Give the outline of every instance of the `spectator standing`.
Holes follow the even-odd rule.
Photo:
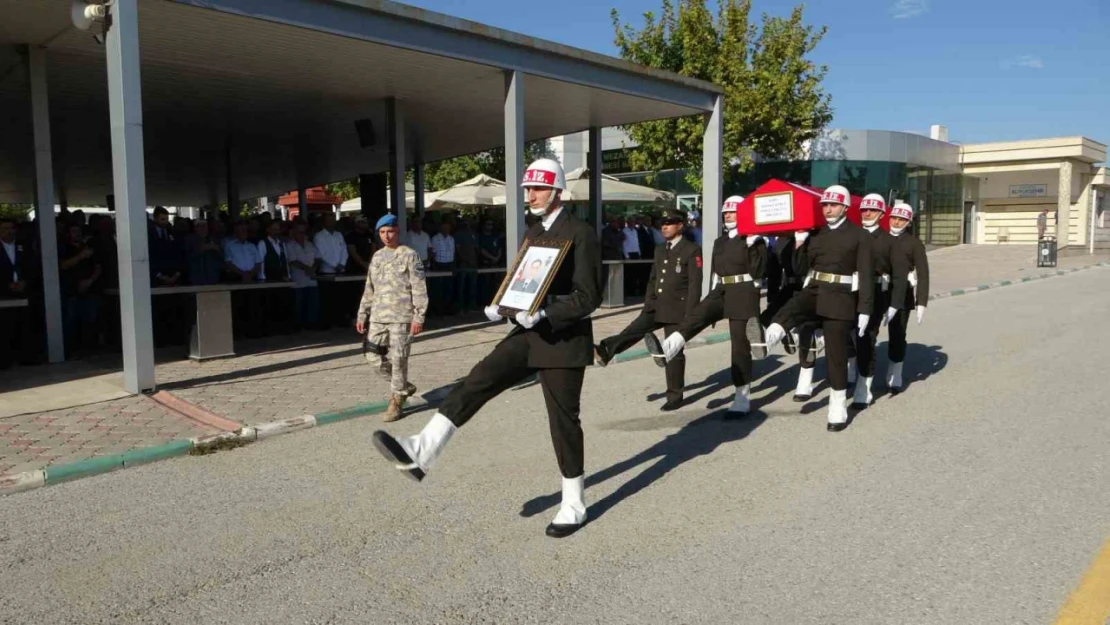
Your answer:
[[[98,281],[102,294],[104,289],[119,289],[118,256],[114,222],[109,216],[101,216],[93,227],[93,235],[89,242],[103,271]],[[104,343],[111,348],[118,348],[121,344],[121,322],[118,296],[100,296],[100,332],[104,338]]]
[[[504,251],[505,246],[502,234],[494,232],[494,222],[488,219],[482,223],[482,230],[479,236],[479,268],[500,268],[505,266]],[[496,286],[500,283],[497,274],[490,272],[479,275],[479,298],[484,307],[490,303],[496,292]]]
[[[651,226],[651,230],[655,246],[663,245],[666,242],[661,230],[661,222],[659,218],[653,218]]]
[[[636,227],[641,254],[641,258],[646,259],[653,259],[656,242],[652,231],[650,219],[647,217],[641,216],[638,220]]]
[[[432,239],[432,270],[437,271],[453,272],[455,268],[456,254],[455,240],[452,236],[450,223],[445,218],[439,225],[439,232]],[[438,314],[445,314],[449,311],[452,298],[452,276],[430,278],[431,306]]]
[[[201,219],[195,221],[193,233],[186,239],[186,246],[188,261],[188,278],[190,283],[194,285],[209,285],[218,283],[224,264],[224,255],[220,243],[210,233],[210,229],[215,229],[215,224],[219,224],[219,220],[213,220],[211,227],[207,220]]]
[[[11,299],[28,299],[31,295],[28,286],[28,270],[26,261],[30,258],[28,246],[17,239],[17,225],[12,219],[0,218],[0,281],[0,298]],[[30,307],[19,307],[15,308],[0,308],[0,369],[7,369],[18,359],[21,363],[28,364],[34,361],[38,351],[35,345],[38,334],[34,329],[34,322]]]
[[[344,274],[349,258],[344,236],[336,230],[336,219],[333,213],[324,213],[320,218],[321,229],[314,235],[313,242],[320,261],[318,276],[326,278],[320,284],[321,322],[327,327],[344,325],[344,320],[349,309],[342,309],[342,284],[335,281],[333,277]]]
[[[464,220],[459,222],[457,230],[454,235],[456,250],[456,269],[454,289],[455,295],[454,300],[462,312],[478,310],[477,298],[478,278],[478,238],[470,228],[468,223]]]
[[[623,252],[627,260],[641,260],[640,236],[635,221],[628,217],[622,230],[623,240]],[[632,294],[638,295],[643,292],[646,285],[641,284],[640,273],[640,264],[626,264],[624,268],[625,282],[625,295]]]
[[[267,226],[267,236],[258,245],[258,250],[262,260],[262,269],[259,278],[267,283],[280,283],[289,282],[289,267],[285,241],[281,239],[280,233],[281,227],[279,222],[270,220]],[[265,318],[265,331],[269,334],[285,334],[292,331],[293,294],[288,288],[270,288],[261,292],[259,298],[264,302]]]
[[[369,268],[374,248],[368,228],[367,218],[360,214],[354,221],[354,229],[345,236],[349,260],[346,267],[348,275],[354,275],[364,276]]]
[[[602,249],[602,260],[621,260],[625,259],[624,246],[624,236],[620,226],[619,218],[613,216],[609,216],[608,225],[603,230],[601,235]]]
[[[234,226],[234,238],[227,240],[225,244],[225,268],[231,282],[242,284],[251,284],[257,281],[262,271],[263,262],[257,243],[249,241],[249,227],[247,222],[241,221]],[[256,338],[261,336],[262,312],[262,303],[257,290],[232,290],[233,334],[238,337]]]
[[[289,263],[289,270],[293,285],[294,309],[296,314],[295,326],[298,330],[308,328],[317,329],[319,322],[319,290],[315,277],[318,260],[315,248],[312,242],[307,239],[307,225],[302,222],[292,224],[291,239],[286,246]]]
[[[85,243],[81,223],[73,222],[67,226],[59,246],[59,273],[63,308],[63,330],[67,357],[93,350],[98,344],[98,318],[99,296],[97,282],[101,275],[102,269],[92,248]]]
[[[148,235],[149,255],[152,287],[169,287],[180,286],[184,281],[182,276],[185,270],[184,252],[178,240],[171,231],[168,211],[164,207],[158,206],[154,209]],[[185,313],[189,296],[174,293],[152,295],[153,339],[156,347],[185,344],[186,336]]]
[[[402,244],[414,250],[417,254],[424,266],[428,266],[429,255],[431,251],[431,238],[424,230],[422,220],[413,218],[408,221],[408,232],[404,238]]]
[[[408,381],[408,360],[411,340],[422,332],[428,305],[428,299],[423,266],[414,250],[401,245],[395,216],[387,214],[378,221],[375,228],[385,246],[374,257],[367,275],[363,296],[358,308],[356,330],[366,336],[366,340],[371,347],[367,358],[372,358],[379,374],[390,380],[391,395],[384,421],[394,421],[400,418],[407,398],[416,392],[416,387]]]

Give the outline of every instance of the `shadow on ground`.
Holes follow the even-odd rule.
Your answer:
[[[587,490],[608,480],[644,466],[642,470],[611,493],[588,508],[588,516],[591,522],[596,522],[609,510],[648,487],[667,474],[693,459],[713,453],[720,446],[743,439],[767,420],[767,415],[757,411],[742,418],[726,418],[724,410],[705,414],[696,414],[679,412],[620,422],[606,429],[623,430],[651,430],[666,427],[681,427],[678,431],[632,457],[587,476],[586,481]],[[520,516],[531,517],[557,507],[561,500],[561,493],[557,492],[531,499],[523,505]]]

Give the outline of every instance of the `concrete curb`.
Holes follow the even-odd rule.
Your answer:
[[[160,445],[132,450],[124,453],[97,457],[68,464],[48,466],[43,469],[16,474],[0,476],[0,496],[6,495],[109,472],[132,466],[197,452],[208,453],[226,447],[237,447],[276,436],[360,417],[385,412],[389,402],[380,401],[362,404],[343,410],[314,415],[307,415],[251,426],[241,427],[234,431],[183,440],[176,440]],[[1052,273],[995,282],[933,295],[930,299],[945,299],[972,293],[1066,275],[1092,268],[1110,266],[1110,262],[1102,262],[1081,267],[1058,270]],[[728,331],[694,338],[686,346],[695,347],[729,341]],[[614,358],[614,363],[628,362],[651,356],[645,348],[626,351]]]

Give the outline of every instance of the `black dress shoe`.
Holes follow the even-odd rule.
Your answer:
[[[788,355],[793,355],[797,353],[797,347],[794,341],[793,335],[787,331],[782,340],[782,344],[785,351]]]
[[[545,533],[548,537],[557,538],[562,538],[570,536],[584,526],[584,524],[557,524],[551,523],[546,528]]]
[[[889,389],[889,391],[890,395],[895,396],[900,394],[903,390],[902,388],[898,387],[893,387]]]
[[[846,422],[844,423],[836,423],[838,424],[830,423],[827,424],[827,431],[832,432],[840,432],[844,430],[849,426]]]
[[[656,365],[662,368],[666,366],[666,361],[661,343],[654,333],[648,333],[644,335],[644,340],[647,350],[651,354]]]
[[[387,433],[379,430],[373,433],[372,441],[375,448],[391,463],[396,467],[414,464],[413,460],[396,439]],[[426,473],[418,467],[402,471],[406,476],[418,482],[422,481]]]
[[[802,395],[797,393],[793,395],[793,402],[798,403],[804,403],[810,401],[813,395]]]
[[[675,410],[679,408],[683,405],[683,398],[673,398],[667,400],[661,408],[662,411],[671,411]]]
[[[852,402],[849,406],[849,409],[856,410],[862,410],[867,409],[869,405],[865,403]]]

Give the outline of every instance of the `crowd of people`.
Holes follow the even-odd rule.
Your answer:
[[[338,218],[334,213],[315,213],[286,220],[264,213],[236,220],[223,211],[207,219],[172,216],[164,207],[155,207],[148,222],[149,279],[152,288],[277,282],[290,288],[232,290],[233,326],[235,336],[251,338],[354,325],[362,284],[334,279],[341,276],[366,276],[373,254],[383,246],[362,215]],[[57,215],[58,262],[66,358],[71,358],[120,346],[119,277],[115,221],[111,215],[74,210]],[[429,215],[422,220],[410,217],[408,229],[402,238],[431,271],[451,272],[428,279],[434,295],[432,314],[448,315],[479,309],[497,290],[503,273],[478,273],[479,269],[504,267],[504,224],[485,218],[473,225],[451,212],[434,219]],[[42,363],[45,359],[45,333],[41,252],[36,222],[2,219],[0,233],[6,253],[0,259],[0,299],[28,299],[29,306],[2,309],[3,333],[0,337],[0,366]],[[152,310],[155,347],[186,344],[196,304],[193,294],[154,290]]]

